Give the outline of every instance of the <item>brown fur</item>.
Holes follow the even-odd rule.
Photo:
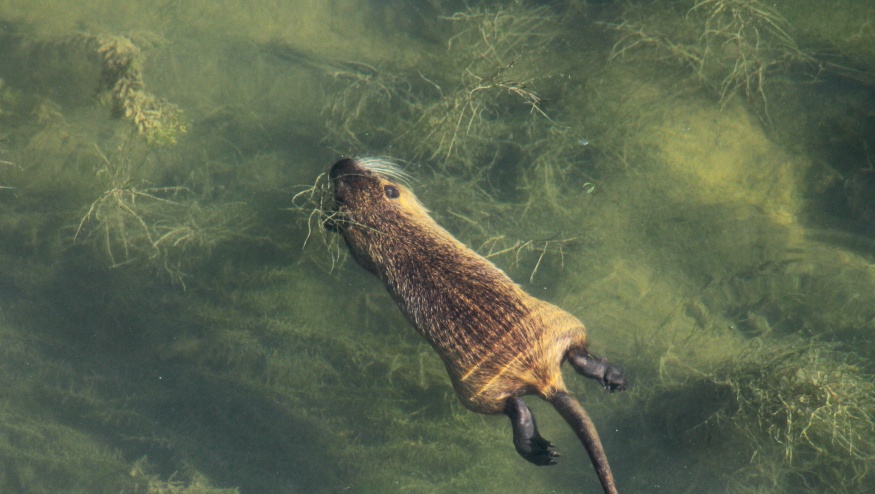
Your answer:
[[[332,171],[338,213],[333,223],[343,236],[357,262],[381,279],[405,315],[442,358],[461,402],[472,411],[487,414],[502,414],[508,398],[534,394],[551,401],[556,394],[567,392],[559,367],[572,349],[586,350],[586,328],[577,318],[553,305],[528,295],[500,269],[461,243],[435,222],[406,186],[372,169],[366,160],[341,160]],[[395,198],[387,197],[386,187],[394,187],[398,194]]]

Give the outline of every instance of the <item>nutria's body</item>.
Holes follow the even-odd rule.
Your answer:
[[[516,450],[526,459],[538,465],[554,464],[557,455],[538,433],[534,420],[521,396],[534,393],[552,404],[572,426],[586,447],[607,493],[616,492],[612,475],[595,428],[578,402],[568,394],[559,367],[566,358],[579,373],[599,380],[610,392],[626,388],[622,370],[588,354],[585,327],[578,319],[555,306],[526,294],[500,269],[464,245],[436,223],[402,182],[401,172],[390,163],[375,159],[342,159],[330,169],[337,211],[330,225],[341,233],[356,261],[382,280],[402,311],[442,358],[461,402],[477,413],[509,415],[512,423]]]

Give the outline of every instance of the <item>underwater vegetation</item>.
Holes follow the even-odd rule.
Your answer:
[[[178,107],[146,91],[142,71],[144,59],[141,49],[127,36],[78,34],[44,40],[17,34],[5,38],[5,55],[9,64],[29,60],[31,71],[18,75],[19,79],[38,78],[37,71],[55,71],[69,80],[70,92],[60,92],[60,103],[47,94],[16,98],[7,115],[7,122],[13,130],[7,137],[19,143],[19,160],[6,162],[16,180],[14,193],[33,197],[40,195],[62,197],[52,190],[70,183],[81,186],[60,192],[64,195],[93,196],[88,205],[82,205],[78,223],[65,226],[74,233],[62,243],[91,243],[104,251],[110,268],[128,264],[147,266],[165,274],[176,283],[182,284],[189,261],[218,243],[243,234],[247,215],[239,201],[221,205],[210,202],[211,186],[187,174],[178,182],[172,181],[180,157],[168,149],[188,130]],[[94,97],[110,106],[112,116],[131,123],[132,131],[111,121],[84,121],[81,112],[83,103]],[[90,88],[82,94],[73,93],[85,87]],[[59,59],[68,64],[66,71]],[[66,110],[62,104],[75,110]]]
[[[38,67],[48,59],[60,57],[78,57],[80,61],[72,63],[70,68],[84,66],[81,62],[92,60],[98,63],[100,68],[99,78],[95,83],[98,98],[105,101],[110,106],[113,117],[129,121],[144,140],[151,145],[159,146],[174,144],[180,136],[186,133],[187,127],[179,107],[147,91],[142,69],[145,59],[145,54],[141,46],[149,47],[162,42],[155,35],[146,33],[129,36],[107,34],[96,35],[84,33],[47,39],[12,34],[5,40],[7,48],[13,53],[18,52],[15,56],[33,56]]]
[[[114,115],[129,120],[149,144],[158,145],[175,144],[179,136],[187,131],[186,125],[183,121],[178,106],[158,98],[144,90],[145,85],[141,71],[143,52],[130,38],[123,36],[104,35],[104,36],[84,36],[85,45],[94,46],[102,59],[101,85],[109,94]]]
[[[435,219],[529,290],[584,319],[596,350],[627,368],[633,387],[623,396],[605,396],[570,373],[565,379],[598,423],[620,489],[631,492],[864,492],[873,481],[875,402],[875,284],[872,197],[875,10],[864,2],[751,0],[430,2],[343,0],[335,2],[166,2],[160,7],[134,2],[52,0],[52,7],[13,1],[0,6],[0,467],[1,492],[590,492],[589,464],[562,422],[546,419],[538,427],[563,450],[562,462],[546,470],[527,466],[512,451],[505,419],[471,415],[456,401],[441,362],[413,331],[369,275],[350,263],[340,237],[322,228],[333,209],[325,169],[341,155],[377,155],[395,158],[413,178],[411,186]]]
[[[560,48],[562,38],[568,34],[563,14],[548,6],[533,7],[526,2],[516,1],[497,6],[486,3],[467,7],[435,19],[445,39],[429,51],[428,64],[417,66],[385,65],[378,70],[332,72],[339,89],[329,97],[323,112],[329,119],[325,141],[340,149],[389,149],[393,158],[440,172],[431,174],[425,196],[438,212],[450,207],[456,227],[477,236],[473,240],[489,257],[502,256],[512,259],[525,250],[537,257],[549,250],[558,255],[562,247],[582,236],[581,232],[529,231],[524,238],[509,238],[497,232],[489,224],[497,218],[507,222],[519,217],[516,206],[522,204],[524,216],[547,213],[541,202],[550,201],[549,215],[563,214],[565,210],[557,201],[565,191],[593,191],[595,181],[584,163],[594,162],[601,146],[590,146],[576,114],[571,108],[551,107],[551,99],[573,83],[563,79],[562,71],[567,63]],[[453,190],[453,194],[434,193],[430,190]],[[494,183],[511,184],[498,190]],[[497,196],[507,202],[488,200]]]
[[[863,371],[866,361],[836,345],[819,342],[756,339],[740,354],[706,372],[690,368],[670,353],[665,354],[660,363],[661,382],[646,406],[653,420],[664,420],[673,426],[681,423],[679,416],[704,403],[709,403],[699,414],[700,423],[689,429],[672,429],[669,433],[684,437],[685,441],[727,442],[750,456],[750,464],[739,471],[745,481],[765,486],[786,484],[803,492],[816,492],[825,486],[840,485],[849,491],[864,489],[871,479],[869,468],[875,449],[875,418],[871,375]],[[744,482],[736,480],[734,488],[744,492]]]
[[[774,6],[757,0],[698,0],[686,2],[669,2],[670,10],[665,11],[665,5],[651,2],[628,2],[621,22],[611,27],[621,34],[610,56],[615,59],[634,55],[635,50],[655,50],[665,61],[686,65],[702,83],[714,89],[723,105],[738,93],[743,94],[763,119],[769,120],[767,85],[779,73],[817,64],[817,60],[800,48],[793,37],[790,24]]]
[[[94,153],[97,158],[95,176],[105,189],[97,199],[93,201],[79,222],[73,237],[73,242],[89,242],[101,246],[109,259],[111,269],[130,263],[146,263],[161,268],[173,281],[184,285],[185,266],[190,256],[198,252],[207,253],[217,244],[244,234],[246,212],[242,204],[202,205],[193,190],[183,186],[152,186],[146,179],[140,178],[137,170],[149,158],[147,150],[140,153],[129,151],[123,143],[110,158],[95,146]]]

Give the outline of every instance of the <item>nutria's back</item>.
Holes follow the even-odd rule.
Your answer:
[[[565,352],[572,340],[585,345],[585,332],[576,319],[566,320],[550,306],[526,294],[499,269],[454,239],[429,218],[417,224],[418,229],[405,232],[409,237],[396,236],[383,260],[381,276],[400,308],[442,357],[457,392],[464,404],[473,410],[488,413],[500,413],[503,399],[516,394],[549,394],[558,389],[564,389],[559,369]]]

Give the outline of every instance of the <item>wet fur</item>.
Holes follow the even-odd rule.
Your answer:
[[[553,446],[538,434],[532,417],[520,396],[534,394],[553,404],[577,432],[589,452],[606,492],[616,492],[610,470],[595,429],[582,407],[567,392],[560,369],[562,362],[568,358],[579,372],[599,380],[609,390],[624,389],[625,382],[620,369],[587,354],[586,328],[578,319],[555,306],[528,295],[500,269],[461,243],[435,222],[404,183],[407,177],[389,161],[373,159],[344,159],[331,169],[337,212],[333,227],[341,233],[356,261],[383,281],[401,310],[442,358],[461,402],[472,411],[487,414],[507,414],[513,423],[517,450],[528,460],[538,464],[552,464],[557,454],[549,449]]]

